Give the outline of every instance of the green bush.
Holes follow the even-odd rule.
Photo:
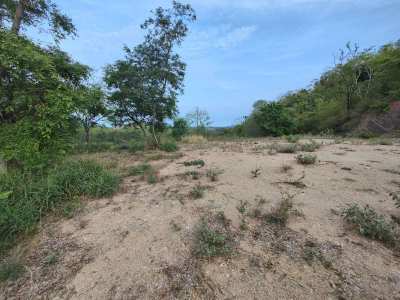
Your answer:
[[[307,143],[301,144],[299,145],[300,151],[307,152],[313,152],[317,150],[321,147],[321,145],[313,140],[311,140]]]
[[[167,141],[166,141],[160,144],[160,150],[167,152],[176,152],[178,149],[178,147],[175,141],[171,140]]]
[[[142,140],[137,140],[130,142],[128,145],[128,151],[132,153],[141,152],[139,151],[144,151],[146,146],[144,141]]]
[[[396,233],[395,226],[394,222],[389,222],[385,220],[384,216],[377,214],[375,210],[366,205],[363,209],[357,205],[353,205],[348,208],[344,209],[342,213],[344,220],[350,224],[354,225],[358,232],[362,235],[369,238],[380,241],[388,245],[393,246],[398,242],[398,237]]]
[[[298,149],[298,148],[297,144],[291,143],[287,143],[289,144],[273,144],[271,147],[271,149],[276,150],[276,152],[281,153],[296,153]]]
[[[118,188],[120,181],[119,177],[107,171],[102,167],[91,161],[71,161],[62,164],[52,169],[46,174],[16,173],[9,173],[0,175],[0,194],[3,198],[0,202],[0,252],[13,245],[17,237],[22,234],[26,234],[34,230],[36,225],[45,214],[50,211],[65,210],[69,215],[72,206],[67,203],[76,201],[79,196],[96,197],[103,197],[112,195]]]
[[[218,231],[211,228],[206,222],[202,222],[195,232],[195,240],[194,251],[195,255],[199,257],[203,257],[207,258],[219,256],[225,256],[230,255],[233,251],[232,243],[230,239],[227,234]]]
[[[296,135],[288,135],[287,137],[286,135],[286,140],[290,143],[297,143],[300,139],[300,137]]]
[[[25,271],[25,267],[19,262],[14,259],[9,259],[11,260],[6,260],[1,263],[0,264],[0,282],[3,282],[8,280],[13,281],[17,280]]]
[[[315,164],[317,160],[317,156],[316,155],[306,154],[301,154],[296,157],[298,163],[305,165],[308,165]]]
[[[189,127],[188,123],[185,119],[181,118],[178,118],[174,120],[174,123],[172,129],[172,136],[177,140],[181,140],[181,138],[189,132]]]

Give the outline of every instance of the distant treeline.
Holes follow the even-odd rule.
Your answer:
[[[233,129],[236,134],[247,136],[259,136],[270,135],[275,136],[300,133],[319,133],[323,132],[338,133],[348,133],[359,129],[360,122],[365,115],[372,114],[379,114],[389,111],[391,102],[400,101],[400,40],[394,43],[387,44],[377,50],[371,49],[360,50],[359,46],[348,43],[345,48],[339,51],[333,67],[322,75],[310,88],[287,93],[276,101],[272,102],[261,100],[254,103],[251,115]]]

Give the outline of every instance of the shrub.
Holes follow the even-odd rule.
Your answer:
[[[188,144],[203,144],[207,143],[207,139],[204,137],[200,135],[190,135],[182,138],[182,142]]]
[[[186,166],[198,166],[203,167],[205,164],[204,160],[194,160],[192,161],[187,161],[183,163],[185,167]]]
[[[350,224],[353,225],[360,234],[368,238],[380,241],[388,245],[393,246],[397,243],[398,239],[395,228],[395,224],[393,222],[389,222],[385,220],[384,216],[376,214],[378,213],[367,205],[362,209],[357,205],[353,205],[343,210],[342,215],[345,221]]]
[[[188,133],[189,129],[189,126],[186,120],[182,118],[178,118],[174,120],[174,121],[172,129],[172,136],[177,140],[181,140],[183,136],[184,136]]]
[[[313,140],[310,140],[310,142],[302,144],[299,145],[300,150],[304,152],[313,152],[319,149],[321,145]]]
[[[306,154],[301,154],[296,156],[297,162],[304,165],[308,165],[315,164],[317,160],[317,156],[316,155]]]
[[[290,143],[288,144],[273,144],[270,148],[276,150],[276,152],[281,153],[296,153],[297,151],[297,144]]]
[[[232,241],[227,234],[221,231],[211,228],[204,220],[197,229],[195,233],[195,239],[194,252],[196,256],[200,257],[209,258],[219,256],[225,256],[230,255],[233,251]]]
[[[147,163],[143,163],[136,166],[129,167],[128,170],[128,176],[143,176],[152,169],[152,167],[151,165]]]
[[[293,207],[292,197],[285,197],[279,204],[279,205],[270,212],[265,215],[265,220],[267,223],[276,224],[282,226],[286,226],[288,220],[290,215],[290,212]]]
[[[203,197],[206,188],[205,187],[198,184],[191,190],[190,195],[193,199],[199,199]]]
[[[79,196],[96,197],[103,197],[112,195],[117,189],[120,182],[120,178],[106,170],[102,167],[91,161],[70,161],[62,164],[51,170],[46,174],[16,173],[11,173],[0,175],[0,194],[3,198],[0,202],[0,236],[2,237],[0,241],[0,251],[12,246],[19,234],[26,234],[32,231],[40,220],[48,211],[61,210],[66,209],[67,214],[70,214],[73,204],[69,205],[68,202],[76,201]]]
[[[140,152],[145,150],[145,142],[142,140],[135,140],[137,141],[133,141],[128,144],[128,151],[132,153]]]
[[[371,144],[376,145],[393,145],[393,141],[391,139],[387,138],[376,138],[378,139],[374,139],[370,141]]]
[[[176,152],[178,149],[178,147],[175,141],[171,140],[169,141],[167,141],[160,144],[160,148],[162,151],[169,152]]]
[[[210,179],[211,182],[214,182],[218,181],[218,177],[221,172],[216,169],[212,168],[212,169],[207,170],[206,176]]]
[[[288,135],[287,137],[286,135],[286,140],[290,143],[297,143],[300,139],[300,137],[296,135]]]
[[[19,262],[15,259],[4,260],[0,265],[0,282],[3,282],[8,280],[13,281],[17,280],[25,271],[25,267]]]

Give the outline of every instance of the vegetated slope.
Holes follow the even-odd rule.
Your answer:
[[[83,299],[222,299],[230,298],[289,299],[374,299],[378,298],[393,299],[400,291],[400,262],[395,250],[380,242],[360,236],[341,216],[341,210],[352,204],[367,205],[385,216],[400,215],[388,193],[399,188],[399,145],[362,145],[346,143],[325,145],[313,153],[317,158],[314,164],[303,165],[296,161],[297,153],[277,153],[270,149],[282,149],[268,140],[188,146],[183,151],[184,157],[151,162],[158,183],[145,181],[142,173],[135,172],[125,179],[124,191],[115,197],[90,202],[84,212],[69,220],[56,223],[43,230],[28,265],[31,273],[1,291],[5,297],[39,297]],[[49,251],[58,252],[58,260],[53,264],[45,264],[44,259]],[[120,157],[119,165],[126,167],[141,164],[128,157]],[[96,156],[101,160],[116,161],[116,154]],[[192,193],[202,189],[200,194]]]

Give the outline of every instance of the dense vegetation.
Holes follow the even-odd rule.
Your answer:
[[[71,161],[65,156],[78,152],[92,152],[110,150],[137,152],[154,146],[168,152],[177,151],[177,146],[172,137],[179,139],[188,132],[186,120],[176,119],[172,131],[165,133],[167,119],[175,119],[177,112],[177,96],[182,93],[186,65],[174,49],[182,43],[188,31],[188,24],[196,19],[195,12],[190,6],[173,1],[171,9],[157,8],[141,27],[146,31],[144,41],[131,49],[125,48],[126,57],[106,67],[104,84],[91,82],[91,69],[73,59],[58,46],[60,41],[77,34],[73,21],[51,0],[9,0],[0,2],[0,238],[0,254],[14,244],[18,237],[34,230],[41,218],[50,212],[59,213],[69,217],[80,204],[79,199],[83,197],[98,197],[109,196],[117,190],[120,181],[118,175],[91,161]],[[51,32],[54,42],[48,45],[37,44],[25,34],[32,26],[43,32]],[[122,130],[99,128],[102,123],[128,127]],[[161,141],[160,136],[168,137]]]
[[[400,42],[396,42],[385,45],[376,51],[369,49],[361,51],[357,45],[347,44],[345,49],[340,51],[333,68],[324,73],[310,88],[288,93],[274,102],[258,101],[254,104],[252,114],[241,124],[234,129],[237,134],[248,136],[277,135],[300,133],[319,133],[323,132],[340,133],[346,133],[356,130],[363,116],[370,114],[379,114],[388,110],[390,103],[400,100]]]

